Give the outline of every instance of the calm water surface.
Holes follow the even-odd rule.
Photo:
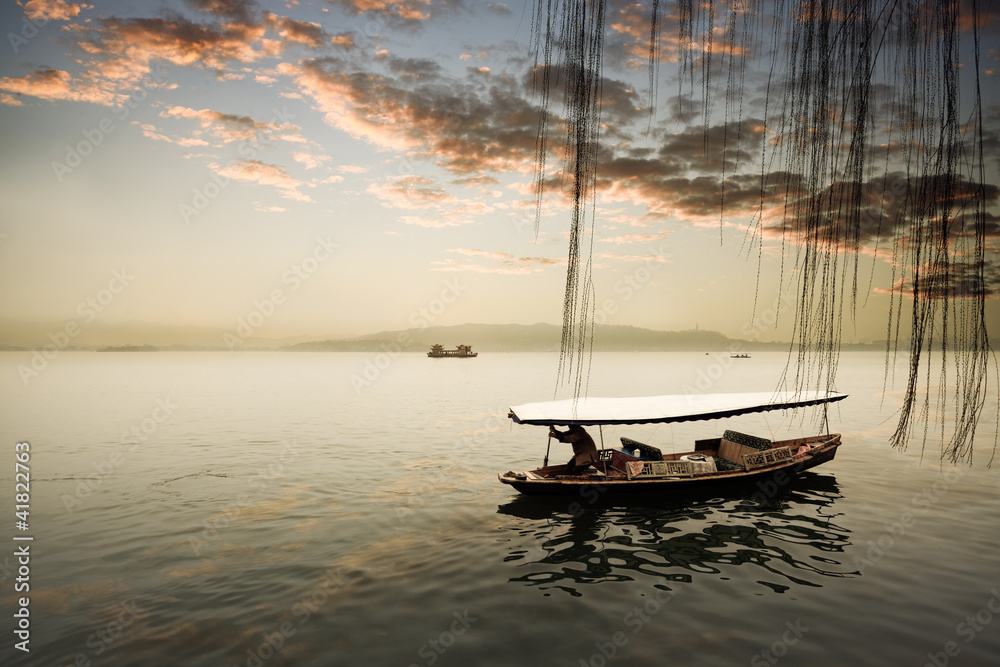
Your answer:
[[[678,502],[526,498],[497,482],[496,473],[538,466],[545,451],[545,429],[510,425],[508,405],[552,398],[557,358],[548,354],[483,354],[476,360],[433,360],[405,353],[378,370],[375,355],[290,353],[62,353],[26,388],[15,370],[29,354],[0,352],[0,450],[5,548],[0,553],[0,594],[5,616],[2,665],[568,665],[926,665],[997,665],[999,660],[1000,566],[1000,471],[985,469],[995,428],[990,415],[979,431],[980,465],[955,472],[939,466],[935,443],[921,460],[919,442],[903,454],[888,447],[900,391],[884,392],[881,354],[844,353],[837,387],[851,396],[830,411],[830,430],[844,434],[838,457],[763,501],[752,493]],[[717,392],[773,390],[784,361],[781,353],[756,353],[746,361],[693,353],[595,354],[590,395],[636,395],[681,392],[690,385]],[[693,440],[733,428],[776,439],[818,432],[815,416],[772,413],[717,422],[605,429],[608,446],[624,434],[673,451],[691,450]],[[15,535],[31,535],[29,655],[14,649]],[[17,531],[12,507],[15,442],[31,442],[30,530]],[[569,448],[554,442],[552,459],[570,458]]]

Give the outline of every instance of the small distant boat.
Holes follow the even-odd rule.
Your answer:
[[[478,352],[472,352],[472,345],[459,345],[454,349],[445,349],[441,344],[433,344],[431,349],[427,354],[428,357],[437,358],[447,358],[451,357],[458,358],[473,358],[478,356]]]
[[[520,472],[509,471],[498,476],[499,481],[529,495],[557,495],[579,493],[594,485],[607,492],[654,493],[660,496],[764,480],[772,475],[786,475],[789,479],[799,472],[832,460],[841,442],[841,434],[825,434],[776,442],[726,429],[723,437],[695,440],[693,451],[665,454],[658,448],[622,436],[620,448],[603,448],[603,437],[596,461],[584,470],[571,474],[568,464],[548,465],[548,451],[542,468]],[[586,398],[525,404],[511,408],[508,416],[516,423],[544,426],[568,425],[589,426],[665,423],[726,418],[746,414],[824,404],[845,399],[846,393],[817,392],[655,396],[628,398]]]
[[[741,359],[748,359],[752,356],[746,353],[742,354],[729,355],[732,357],[730,358]]]

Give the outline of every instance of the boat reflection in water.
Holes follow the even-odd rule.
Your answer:
[[[602,496],[596,486],[580,497],[546,498],[519,496],[498,508],[499,513],[523,520],[512,528],[505,560],[516,570],[510,581],[546,589],[559,589],[578,597],[589,584],[653,578],[653,584],[669,590],[671,582],[693,583],[698,577],[751,580],[781,594],[795,585],[819,587],[824,577],[853,577],[858,570],[840,556],[848,545],[850,532],[836,523],[832,507],[840,495],[834,476],[806,472],[769,500],[762,492],[742,498],[697,497],[682,501],[660,501],[643,497]]]

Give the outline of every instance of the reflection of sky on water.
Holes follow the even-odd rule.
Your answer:
[[[820,587],[823,577],[856,576],[856,568],[839,556],[850,543],[848,530],[836,524],[832,506],[841,495],[833,476],[806,473],[772,500],[703,497],[687,501],[608,497],[588,505],[577,497],[551,498],[520,496],[498,508],[499,513],[522,519],[520,524],[512,527],[505,562],[515,569],[510,581],[547,590],[555,588],[580,597],[588,585],[652,578],[668,590],[672,582],[693,583],[706,576],[722,580],[749,578],[779,594],[797,586]]]

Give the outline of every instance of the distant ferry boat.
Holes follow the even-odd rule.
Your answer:
[[[427,354],[428,357],[437,358],[449,357],[470,358],[478,356],[478,352],[473,352],[470,345],[459,345],[454,349],[445,349],[441,344],[433,344],[431,349]]]

